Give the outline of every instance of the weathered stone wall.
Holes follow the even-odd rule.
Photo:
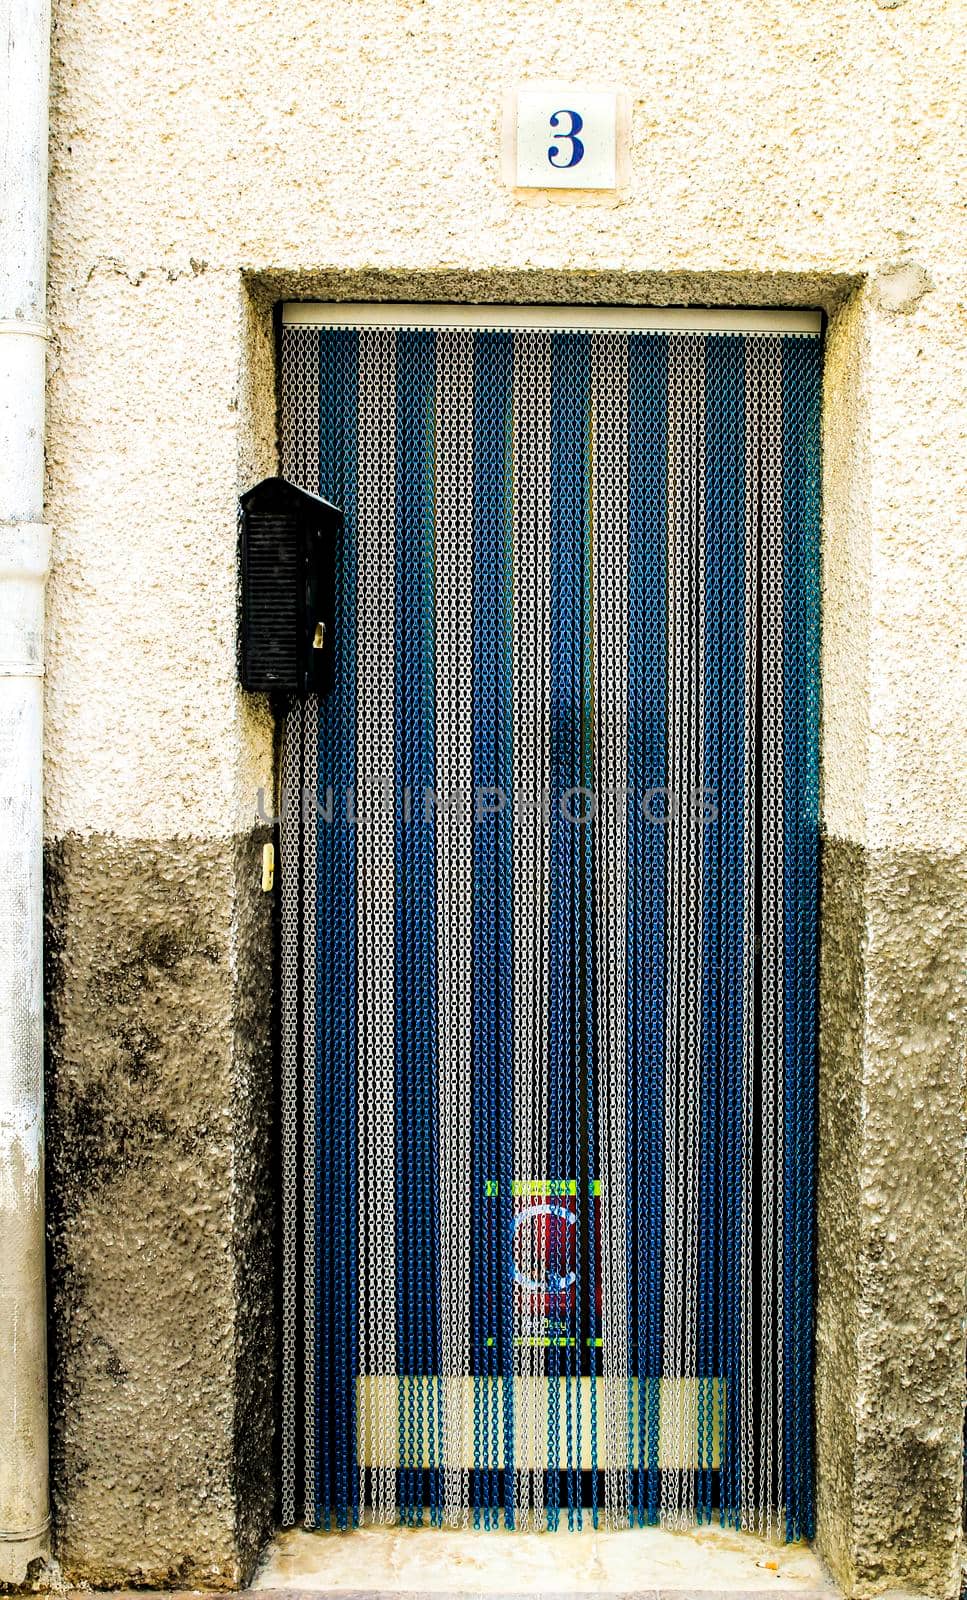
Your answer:
[[[259,839],[148,842],[72,834],[52,845],[47,853],[49,1230],[53,1323],[51,1386],[55,1511],[60,1547],[89,1582],[111,1584],[122,1573],[138,1584],[235,1585],[250,1568],[265,1533],[272,1503],[272,1091],[264,1024],[271,1004],[269,901],[258,892]]]
[[[963,684],[960,400],[967,378],[957,186],[965,35],[952,0],[765,0],[760,4],[556,0],[349,0],[271,8],[262,0],[168,0],[135,14],[117,0],[54,0],[48,516],[56,534],[49,609],[47,799],[50,875],[50,1184],[57,1543],[69,1575],[101,1581],[236,1581],[271,1521],[271,1084],[266,993],[272,959],[266,903],[258,893],[254,794],[272,775],[271,721],[234,688],[236,490],[275,464],[272,303],[286,296],[821,305],[830,313],[824,428],[824,921],[818,1390],[820,1545],[847,1588],[954,1592],[960,1534],[965,1232],[963,1174]],[[590,205],[525,205],[499,182],[501,91],[530,75],[594,81],[607,74],[633,96],[632,185]]]

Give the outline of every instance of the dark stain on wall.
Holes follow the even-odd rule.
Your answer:
[[[47,850],[47,1117],[53,1504],[57,1552],[70,1580],[102,1584],[235,1586],[247,1579],[271,1525],[274,1392],[272,965],[271,905],[260,889],[261,833],[234,840],[139,842],[104,836],[62,838]]]
[[[851,1562],[856,1433],[854,1413],[857,1361],[855,1285],[857,1280],[859,1193],[859,1128],[863,1041],[866,886],[865,850],[855,843],[828,838],[823,841],[821,861],[818,1196],[818,1312],[816,1333],[817,1485],[818,1535],[823,1553],[840,1578]]]
[[[846,841],[824,841],[820,1051],[819,1238],[820,1297],[817,1336],[817,1408],[820,1548],[847,1594],[868,1594],[881,1587],[948,1595],[958,1588],[958,1529],[963,1490],[964,1332],[967,1244],[964,1213],[965,977],[967,970],[967,862],[962,855],[942,856],[914,850],[866,851]]]

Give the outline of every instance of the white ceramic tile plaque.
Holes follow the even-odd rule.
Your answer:
[[[605,189],[617,186],[617,94],[612,91],[584,89],[576,85],[519,88],[516,95],[516,183],[519,187]]]

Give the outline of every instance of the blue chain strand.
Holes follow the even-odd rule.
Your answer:
[[[720,992],[721,837],[717,818],[703,825],[701,1024],[702,1048],[700,1069],[699,1228],[697,1362],[698,1386],[697,1518],[700,1524],[712,1520],[712,1477],[715,1412],[714,1385],[715,1372],[714,1327],[718,1255],[717,1161],[719,1132]],[[703,784],[718,797],[721,791],[722,753],[721,653],[723,624],[722,585],[723,547],[721,461],[721,369],[727,350],[724,339],[704,341],[706,406],[705,485],[697,487],[705,500],[702,598],[705,618],[704,643]]]
[[[658,1522],[660,1499],[660,1418],[663,1322],[664,1192],[666,1179],[664,1157],[665,1006],[666,1002],[666,828],[649,821],[645,826],[646,900],[644,912],[650,932],[646,988],[645,1066],[651,1112],[649,1123],[649,1322],[647,1367],[648,1381],[648,1524]],[[667,785],[666,679],[667,675],[667,486],[668,340],[649,334],[646,389],[643,394],[642,425],[648,430],[648,512],[646,539],[648,613],[647,652],[644,664],[645,739],[643,780],[647,789]]]
[[[344,1381],[345,1427],[348,1442],[347,1487],[351,1503],[351,1526],[358,1526],[360,1516],[357,1411],[357,1377],[359,1370],[358,1273],[359,1263],[359,1156],[357,1085],[357,921],[356,840],[347,820],[348,899],[346,908],[347,1020],[346,1148],[347,1152],[345,1186],[347,1213],[345,1236],[348,1264],[344,1319],[347,1337],[344,1349]],[[349,331],[344,335],[345,389],[346,396],[345,449],[346,467],[343,487],[345,586],[344,597],[346,624],[337,636],[340,670],[345,674],[346,692],[352,708],[351,718],[347,718],[344,776],[346,794],[357,795],[356,742],[355,734],[357,698],[356,655],[356,597],[358,586],[357,541],[357,461],[359,340],[356,331]]]
[[[499,1219],[497,1266],[500,1322],[499,1344],[502,1402],[502,1457],[504,1464],[504,1521],[507,1528],[514,1528],[514,1260],[513,1131],[514,1127],[513,866],[513,812],[508,802],[496,818],[497,882],[497,980],[498,986],[497,1083],[497,1207]],[[501,335],[495,349],[495,475],[493,484],[496,573],[495,670],[497,755],[496,783],[503,797],[513,795],[513,653],[512,453],[513,337]]]
[[[575,828],[562,814],[570,793],[580,782],[581,722],[581,564],[583,505],[580,477],[586,442],[581,420],[587,409],[581,400],[575,343],[580,336],[556,333],[551,340],[551,408],[554,427],[551,444],[551,847],[550,870],[551,902],[550,992],[551,1054],[549,1081],[550,1181],[565,1213],[576,1177],[575,1066],[578,1048],[579,956],[576,911],[579,863]],[[575,1261],[568,1260],[568,1234],[573,1231],[560,1216],[551,1232],[549,1280],[560,1287],[552,1296],[548,1330],[548,1527],[554,1530],[559,1520],[560,1398],[562,1376],[565,1402],[565,1465],[569,1527],[573,1527],[580,1494],[575,1449],[575,1391],[580,1355],[579,1287],[572,1274],[579,1263],[579,1244],[575,1238]]]
[[[568,593],[568,628],[561,646],[566,670],[565,777],[568,788],[578,784],[581,734],[580,674],[580,544],[581,538],[580,463],[584,442],[578,431],[580,403],[576,365],[576,335],[561,335],[560,392],[560,467],[562,535]],[[580,895],[580,853],[573,824],[565,822],[569,888],[567,904],[569,1051],[563,1062],[565,1153],[561,1176],[570,1189],[577,1171],[576,1066],[580,1044],[578,914]],[[566,1374],[566,1468],[569,1531],[575,1528],[574,1474],[576,1415],[574,1384],[576,1342],[579,1336],[579,1228],[573,1228],[575,1276],[573,1298],[562,1318],[563,1356]],[[570,1276],[562,1239],[562,1275]]]
[[[483,1508],[483,1453],[488,1317],[486,1302],[487,1159],[484,1096],[486,1013],[489,992],[484,969],[487,934],[484,839],[482,830],[474,824],[472,832],[473,867],[472,972],[473,1054],[472,1091],[473,1122],[471,1251],[473,1280],[471,1294],[474,1419],[473,1526],[480,1528]],[[473,781],[475,793],[479,789],[484,752],[483,686],[485,679],[485,607],[487,598],[486,543],[480,510],[480,478],[486,438],[486,387],[481,366],[482,340],[474,366],[473,656],[472,671],[473,749]]]
[[[821,493],[820,452],[821,346],[818,340],[801,340],[797,355],[801,366],[803,390],[803,515],[805,722],[804,830],[803,871],[804,924],[803,1027],[804,1126],[802,1142],[801,1247],[804,1279],[801,1335],[803,1384],[801,1416],[805,1445],[800,1537],[815,1538],[815,1470],[813,1440],[813,1367],[816,1225],[818,974],[818,913],[820,885],[819,749],[820,727],[820,539]]]
[[[739,1462],[740,1454],[741,1315],[740,1294],[743,1009],[742,1000],[743,944],[743,775],[745,762],[743,689],[745,665],[743,620],[745,560],[744,454],[745,450],[744,384],[745,340],[732,337],[716,342],[720,347],[716,384],[722,409],[719,477],[721,500],[719,511],[723,545],[722,658],[723,731],[719,823],[723,864],[722,901],[724,910],[723,949],[722,1052],[723,1097],[721,1226],[722,1230],[719,1307],[720,1389],[719,1416],[720,1454],[720,1520],[726,1526],[741,1527]]]
[[[584,914],[580,937],[581,961],[581,1055],[584,1064],[583,1093],[575,1177],[579,1245],[581,1232],[586,1232],[587,1290],[582,1313],[583,1280],[578,1266],[578,1306],[575,1355],[578,1378],[578,1417],[575,1476],[578,1529],[582,1526],[581,1464],[583,1460],[581,1408],[581,1378],[583,1355],[587,1351],[589,1382],[589,1438],[592,1521],[597,1527],[598,1483],[596,1347],[598,1268],[595,1235],[594,1179],[596,1168],[596,1059],[594,1019],[594,849],[592,805],[587,796],[593,793],[593,680],[592,505],[590,367],[590,341],[584,338],[578,346],[578,377],[582,410],[579,420],[583,428],[581,503],[581,708],[580,787],[587,792],[582,798],[582,814],[590,818],[578,827],[575,841],[582,852],[579,910]],[[584,1205],[580,1204],[582,1171],[584,1175]]]
[[[643,821],[633,797],[641,791],[643,720],[642,709],[645,587],[643,453],[640,433],[643,341],[633,335],[628,342],[628,509],[628,649],[626,770],[629,796],[626,802],[627,851],[625,1000],[626,1134],[626,1324],[629,1355],[626,1402],[629,1461],[629,1522],[632,1527],[643,1525],[646,1449],[644,1385],[645,1379],[648,1289],[644,1136],[648,1114],[643,1087],[642,1048],[644,970],[644,925],[641,914]]]
[[[438,1022],[436,1007],[437,985],[436,875],[435,832],[427,827],[425,817],[420,822],[427,842],[428,868],[425,890],[429,919],[427,1048],[430,1065],[428,1092],[429,1140],[431,1185],[428,1245],[431,1295],[428,1364],[430,1389],[427,1398],[432,1515],[437,1525],[442,1525],[444,1496],[442,1410],[442,1360],[440,1232],[441,1200],[439,1186],[440,1159]],[[435,743],[435,539],[434,494],[435,473],[436,341],[429,341],[425,354],[425,493],[428,507],[423,552],[423,609],[425,709],[424,736],[424,758],[428,787],[436,790]]]
[[[800,820],[798,811],[802,801],[802,621],[801,617],[802,503],[798,456],[801,446],[794,433],[801,396],[795,362],[783,348],[783,611],[784,698],[787,710],[784,727],[784,946],[785,968],[784,1020],[786,1152],[784,1191],[786,1250],[784,1320],[787,1378],[785,1394],[785,1473],[787,1536],[795,1537],[800,1522],[801,1454],[799,1405],[800,1353],[798,1344],[800,1249],[799,1201],[800,1191],[799,1167],[801,1158],[800,1023],[802,1005]]]
[[[338,870],[330,848],[332,838],[322,816],[316,815],[316,1007],[315,1030],[318,1075],[316,1097],[317,1208],[316,1215],[316,1417],[320,1443],[316,1453],[315,1524],[330,1530],[333,1504],[330,1476],[333,1382],[330,1328],[333,1300],[331,1235],[332,1217],[332,1155],[331,1146],[336,993],[331,959],[331,914]],[[339,432],[338,353],[334,345],[324,340],[320,368],[320,482],[336,478]],[[332,706],[322,701],[318,715],[318,766],[314,788],[317,804],[324,806],[329,785],[333,779],[339,730]]]
[[[783,688],[786,713],[784,723],[784,872],[783,895],[784,950],[783,1042],[785,1075],[785,1167],[783,1175],[785,1247],[783,1339],[786,1357],[786,1381],[784,1397],[784,1481],[787,1536],[793,1535],[799,1520],[799,1354],[796,1341],[798,1281],[797,1267],[798,1239],[799,1088],[798,1083],[799,1055],[798,1016],[801,993],[800,889],[798,809],[801,797],[801,694],[800,604],[801,506],[796,470],[796,444],[791,437],[798,395],[784,349],[783,354]]]
[[[397,448],[396,481],[397,561],[401,576],[401,650],[404,678],[396,694],[402,734],[397,797],[398,902],[402,896],[403,1045],[397,1060],[397,1109],[399,1189],[398,1241],[403,1260],[403,1296],[398,1306],[401,1335],[401,1391],[405,1391],[405,1438],[401,1437],[401,1521],[418,1526],[424,1519],[424,1482],[428,1487],[431,1520],[439,1520],[442,1490],[432,1388],[439,1380],[438,1160],[436,1017],[435,863],[432,831],[424,826],[424,795],[434,787],[433,609],[433,480],[435,339],[432,334],[402,332],[397,338]]]
[[[598,1169],[598,1144],[596,1090],[597,1077],[595,988],[594,907],[596,903],[594,819],[594,806],[589,819],[579,830],[584,849],[582,901],[585,916],[582,934],[583,969],[584,1141],[585,1200],[583,1214],[587,1231],[588,1285],[582,1335],[587,1350],[590,1379],[589,1422],[591,1505],[593,1527],[597,1528],[599,1500],[597,1384],[599,1316],[598,1307],[598,1255],[596,1234],[595,1175]],[[593,690],[595,667],[594,628],[598,598],[593,591],[593,477],[591,457],[593,442],[590,394],[590,341],[584,340],[581,379],[584,390],[586,447],[584,453],[582,578],[582,668],[583,672],[581,786],[592,795],[595,783],[593,756],[595,735]],[[582,1459],[579,1428],[578,1463]],[[577,1526],[581,1526],[581,1494]]]
[[[475,1140],[473,1245],[478,1276],[474,1288],[474,1524],[488,1529],[497,1525],[498,1404],[496,1394],[503,1320],[501,1208],[507,1203],[508,1184],[500,1184],[500,1141],[496,1123],[498,1060],[498,903],[497,899],[498,837],[494,814],[476,815],[473,831],[474,869],[474,1060],[473,1089]],[[493,800],[484,794],[498,785],[498,551],[505,537],[503,372],[505,335],[482,334],[477,345],[475,368],[474,433],[474,527],[473,668],[474,786],[481,810],[492,812]]]
[[[659,1493],[664,1161],[665,829],[647,820],[644,804],[648,790],[665,786],[666,771],[665,687],[667,655],[666,601],[668,340],[655,334],[629,337],[629,474],[628,885],[627,908],[627,1080],[629,1236],[629,1343],[632,1373],[629,1379],[628,1422],[632,1469],[631,1522],[643,1526],[658,1520]]]
[[[406,541],[404,455],[400,447],[400,420],[397,414],[394,516],[395,520],[394,779],[395,790],[394,821],[395,894],[394,921],[396,959],[394,965],[394,1089],[396,1132],[395,1167],[395,1221],[397,1288],[397,1321],[399,1516],[404,1525],[409,1521],[412,1501],[411,1464],[413,1458],[412,1373],[413,1368],[412,1327],[407,1314],[410,1299],[411,1261],[408,1206],[410,1157],[407,1098],[410,1016],[409,891],[404,799],[409,773],[409,698],[411,679],[409,655],[409,578]],[[397,408],[406,403],[397,365]]]
[[[572,1187],[574,1212],[573,1297],[566,1333],[568,1527],[582,1526],[581,1485],[582,1438],[581,1377],[585,1332],[583,1309],[582,1235],[584,1226],[581,1176],[586,1152],[591,1150],[591,1130],[584,1103],[585,1063],[590,1071],[587,988],[591,953],[585,942],[586,917],[590,909],[589,828],[568,820],[572,892],[569,909],[572,977],[571,1054],[566,1064],[568,1156],[563,1176]],[[585,335],[561,335],[562,379],[561,401],[562,441],[561,451],[562,517],[566,517],[571,616],[570,646],[569,788],[589,787],[590,734],[589,667],[590,596],[587,588],[590,565],[590,343]],[[579,792],[571,797],[567,810],[571,818],[582,816],[585,800]]]

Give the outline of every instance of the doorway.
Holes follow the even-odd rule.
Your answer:
[[[346,1528],[363,1520],[524,1529],[707,1521],[812,1535],[812,1356],[818,796],[819,323],[811,314],[568,312],[481,307],[287,306],[282,329],[283,471],[344,508],[334,692],[290,708],[284,729],[282,873],[283,1521]]]

